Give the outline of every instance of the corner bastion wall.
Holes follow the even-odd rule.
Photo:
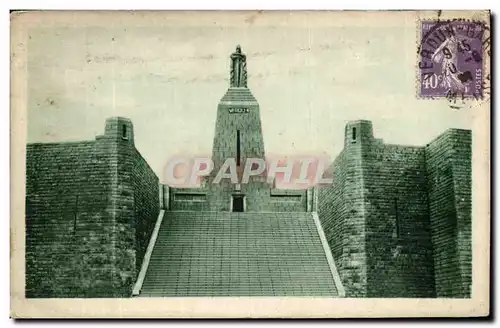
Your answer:
[[[93,141],[27,144],[26,199],[26,297],[129,297],[137,274],[159,211],[158,178],[135,148],[132,123],[127,119],[114,117],[106,121],[105,134]]]
[[[341,275],[348,297],[425,297],[460,296],[450,294],[454,283],[463,284],[461,295],[468,295],[470,278],[470,131],[460,130],[449,130],[425,147],[406,146],[385,144],[380,140],[373,137],[373,130],[371,121],[355,121],[347,123],[345,131],[344,148],[330,168],[333,175],[333,185],[319,189],[319,216]]]

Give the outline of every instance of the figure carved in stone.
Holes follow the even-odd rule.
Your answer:
[[[235,52],[231,54],[230,58],[231,58],[230,84],[231,87],[247,87],[247,74],[246,59],[246,55],[241,52],[241,47],[238,45]]]

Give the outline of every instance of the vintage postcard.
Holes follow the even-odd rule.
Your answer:
[[[177,12],[35,11],[11,13],[11,133],[12,137],[11,316],[15,318],[273,318],[466,317],[490,315],[490,58],[490,11],[319,11]]]

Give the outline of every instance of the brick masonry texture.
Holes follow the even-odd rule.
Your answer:
[[[54,144],[32,144],[27,146],[26,224],[26,297],[61,297],[70,296],[77,297],[113,295],[114,289],[110,283],[114,278],[113,246],[115,237],[108,229],[114,225],[114,212],[110,201],[112,174],[112,155],[108,151],[108,143],[104,141]]]
[[[432,241],[434,248],[434,261],[436,280],[436,292],[438,297],[456,297],[465,298],[470,297],[470,291],[472,280],[471,255],[471,131],[465,130],[451,129],[426,146],[428,184],[430,199],[429,207],[431,219]]]
[[[212,153],[212,159],[214,163],[214,168],[207,180],[209,210],[215,211],[230,211],[231,197],[235,194],[245,194],[246,211],[264,211],[269,210],[270,189],[271,185],[264,180],[265,172],[262,176],[250,178],[250,184],[241,184],[241,190],[237,191],[228,179],[224,179],[218,184],[211,183],[227,158],[237,158],[237,135],[239,131],[241,165],[237,170],[240,181],[246,158],[254,158],[265,159],[265,151],[261,125],[259,105],[248,88],[229,88],[218,106]],[[233,108],[241,110],[235,112]]]
[[[358,148],[349,148],[343,150],[334,162],[331,168],[333,183],[329,188],[319,188],[319,194],[318,211],[320,220],[338,268],[341,279],[346,291],[346,297],[365,297],[367,293],[366,286],[367,282],[366,269],[365,224],[362,184],[362,167]]]
[[[471,265],[470,176],[471,172],[470,131],[460,130],[449,130],[425,147],[390,145],[374,138],[371,121],[353,121],[346,125],[344,149],[330,168],[334,181],[331,186],[319,189],[319,216],[341,275],[348,297],[470,297]]]
[[[171,188],[163,186],[169,190],[168,195],[164,202],[169,204],[168,208],[173,211],[222,211],[227,212],[231,211],[231,197],[238,194],[245,195],[247,203],[247,207],[246,211],[251,212],[304,212],[308,211],[308,203],[313,202],[312,195],[305,190],[280,190],[271,188],[268,184],[263,184],[255,186],[251,184],[247,185],[242,185],[240,191],[235,191],[233,185],[222,183],[218,186],[212,186],[205,188]],[[247,202],[252,202],[249,206]]]
[[[363,153],[366,230],[367,277],[368,296],[379,297],[402,297],[410,295],[414,297],[434,297],[434,280],[432,250],[428,209],[424,148],[377,144],[370,147]]]
[[[94,141],[27,145],[26,228],[26,297],[129,297],[147,244],[159,210],[158,179],[134,147],[132,123],[128,120],[120,118],[107,119],[105,133]]]

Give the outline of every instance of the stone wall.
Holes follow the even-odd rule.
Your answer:
[[[472,256],[471,249],[471,133],[467,130],[450,129],[426,146],[428,185],[429,190],[432,239],[434,250],[434,260],[436,280],[436,291],[438,297],[470,297],[471,276],[472,272],[471,263]]]
[[[271,189],[267,184],[267,189],[264,185],[256,186],[253,184],[241,185],[241,191],[234,191],[235,186],[228,183],[222,183],[217,185],[213,185],[208,188],[168,188],[168,199],[166,200],[170,205],[170,210],[175,211],[217,211],[228,212],[232,211],[231,206],[231,197],[238,194],[245,195],[246,208],[246,212],[307,212],[308,195],[306,190],[289,190]]]
[[[147,248],[159,213],[160,207],[158,193],[159,179],[140,153],[134,147],[133,152],[134,165],[132,171],[132,180],[134,193],[133,198],[134,201],[133,206],[134,221],[131,223],[135,226],[136,232],[136,251],[135,258],[137,274],[140,270],[145,252]],[[133,280],[135,282],[135,276]]]
[[[134,203],[136,223],[137,230],[136,235],[137,244],[136,251],[136,267],[139,272],[146,250],[160,210],[159,205],[158,192],[159,180],[157,176],[138,151],[136,149],[136,163],[133,170],[134,188]]]
[[[203,188],[169,188],[169,198],[170,210],[175,211],[210,211],[207,195],[207,190]]]
[[[318,211],[320,221],[329,245],[343,284],[346,289],[346,297],[355,297],[356,293],[356,289],[358,289],[358,295],[363,296],[364,292],[355,283],[359,284],[359,272],[361,269],[356,272],[349,266],[348,259],[352,249],[356,249],[356,254],[364,254],[364,241],[357,239],[358,240],[349,239],[345,233],[348,220],[347,204],[344,191],[348,173],[346,164],[347,158],[345,150],[340,153],[331,166],[331,171],[333,182],[331,186],[324,186],[318,189],[319,194]]]
[[[27,145],[26,224],[26,297],[125,297],[129,296],[159,211],[158,179],[134,147],[132,123],[122,118],[107,119],[105,134],[97,137],[95,141]]]
[[[356,121],[349,124],[346,128],[345,146],[341,154],[337,157],[328,171],[332,174],[333,181],[330,186],[324,186],[319,189],[318,213],[340,275],[348,297],[367,297],[367,259],[366,246],[364,189],[362,155],[362,140],[371,140],[371,123],[366,121]],[[352,139],[351,129],[356,128],[356,137]]]
[[[385,145],[381,143],[374,143],[363,152],[365,214],[366,220],[367,288],[369,297],[434,297],[434,275],[428,206],[425,161],[425,149],[421,147],[413,147],[394,145]]]
[[[111,202],[113,153],[108,152],[109,141],[97,142],[58,143],[46,144],[31,144],[27,145],[26,198],[26,297],[96,297],[113,295],[116,276],[114,257],[115,234],[109,229],[114,226],[114,209]]]
[[[307,190],[275,189],[270,189],[270,197],[268,201],[269,212],[306,212],[307,210],[308,195]]]
[[[222,180],[219,184],[208,184],[208,200],[210,211],[232,211],[231,204],[231,197],[234,195],[245,195],[246,211],[251,212],[255,212],[270,211],[269,207],[270,193],[270,185],[265,182],[259,181],[252,181],[251,179],[249,184],[241,184],[239,189],[227,179],[224,179],[227,181]]]
[[[425,147],[388,145],[374,138],[371,121],[353,121],[346,125],[344,148],[330,168],[333,178],[333,185],[320,188],[319,196],[319,216],[341,276],[348,297],[467,297],[470,291],[471,269],[470,175],[471,171],[470,131],[450,130]]]

